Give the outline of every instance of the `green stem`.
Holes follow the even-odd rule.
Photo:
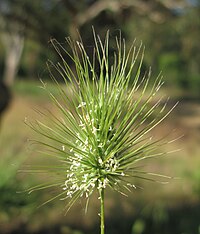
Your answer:
[[[104,203],[104,188],[103,188],[99,190],[100,195],[101,209],[100,217],[101,219],[101,224],[100,226],[101,230],[101,234],[105,234],[105,218]]]

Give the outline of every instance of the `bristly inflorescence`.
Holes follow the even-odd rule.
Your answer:
[[[134,177],[144,179],[153,180],[148,173],[138,170],[136,163],[139,161],[148,158],[163,155],[163,152],[159,153],[157,149],[166,142],[149,138],[149,132],[165,119],[175,106],[166,112],[166,102],[163,102],[162,98],[155,98],[157,93],[162,85],[162,80],[159,75],[154,82],[150,82],[150,71],[146,74],[142,76],[141,71],[143,56],[143,48],[141,44],[138,48],[134,45],[127,51],[125,41],[119,36],[116,40],[116,50],[112,53],[110,52],[109,41],[109,33],[108,31],[104,42],[94,33],[94,47],[93,56],[88,55],[82,42],[75,42],[68,38],[67,41],[71,51],[66,50],[63,46],[53,39],[52,44],[60,56],[61,63],[54,64],[50,63],[49,67],[57,71],[63,78],[65,85],[59,84],[53,72],[50,71],[51,77],[55,82],[60,93],[58,97],[49,92],[50,96],[57,108],[62,113],[60,118],[51,113],[48,114],[49,124],[45,124],[39,121],[30,125],[34,130],[45,137],[48,141],[39,142],[48,149],[48,154],[57,157],[61,167],[56,167],[54,171],[60,175],[59,180],[54,183],[50,183],[30,189],[32,191],[37,189],[60,186],[63,190],[58,195],[50,200],[59,197],[63,199],[69,198],[68,208],[70,208],[78,198],[83,196],[87,198],[92,194],[94,190],[102,190],[109,187],[124,194],[124,189],[136,188],[132,178]],[[66,92],[65,87],[70,87],[72,93]],[[52,171],[52,167],[49,167],[49,171]]]

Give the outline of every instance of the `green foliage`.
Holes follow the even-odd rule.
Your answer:
[[[195,193],[196,193],[199,198],[200,196],[200,172],[199,168],[196,168],[196,169],[190,172],[187,172],[185,173],[187,178],[191,180],[192,182],[191,181],[192,188],[194,192]]]
[[[200,46],[199,42],[200,34],[200,28],[199,11],[200,7],[198,4],[194,7],[183,8],[181,14],[176,14],[159,24],[151,21],[146,18],[134,14],[130,16],[130,19],[124,28],[128,36],[141,37],[148,49],[144,62],[146,66],[153,65],[153,69],[157,70],[161,70],[164,72],[166,84],[167,84],[177,90],[183,90],[188,95],[195,96],[193,95],[199,96],[199,88],[198,81],[200,80],[199,59]]]
[[[9,184],[15,178],[17,171],[19,168],[23,160],[18,157],[16,157],[13,161],[13,157],[11,156],[10,158],[6,158],[4,157],[2,161],[1,159],[0,176],[1,180],[0,181],[0,188],[1,188]]]
[[[170,52],[172,53],[165,53],[160,56],[159,63],[159,68],[162,70],[164,70],[165,76],[168,77],[167,81],[167,85],[171,86],[184,88],[188,86],[187,81],[185,77],[185,70],[183,66],[184,64],[184,62],[183,62],[178,54],[174,52]]]
[[[38,99],[42,101],[40,102],[43,102],[48,99],[48,98],[42,87],[41,82],[37,81],[31,81],[33,80],[27,81],[21,80],[16,83],[17,84],[13,87],[13,91],[20,94],[22,96],[27,98],[31,98],[31,96],[34,100]],[[60,93],[59,92],[53,83],[52,83],[48,81],[48,88],[51,92],[52,93],[56,95]]]
[[[145,228],[145,221],[142,219],[137,219],[134,223],[132,227],[132,234],[142,234]]]
[[[4,231],[4,225],[9,225],[11,230],[13,225],[12,221],[14,220],[23,219],[24,214],[28,215],[34,211],[35,207],[32,206],[32,204],[37,197],[35,193],[33,197],[22,195],[17,192],[24,190],[28,185],[27,181],[23,181],[18,178],[18,171],[24,161],[24,154],[18,154],[13,152],[10,154],[2,154],[0,161],[0,213],[1,227],[1,231]]]

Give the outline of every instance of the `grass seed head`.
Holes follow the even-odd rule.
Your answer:
[[[56,41],[52,39],[52,44],[60,56],[61,62],[54,64],[50,64],[50,73],[52,78],[55,82],[60,93],[59,97],[49,93],[52,100],[61,114],[60,118],[52,114],[48,115],[50,122],[48,125],[38,121],[30,126],[49,141],[39,142],[50,150],[54,156],[58,157],[60,163],[60,167],[56,172],[60,174],[59,182],[53,184],[35,187],[30,191],[44,188],[61,186],[63,191],[58,194],[55,198],[69,198],[68,208],[70,208],[78,198],[83,197],[89,198],[94,190],[101,190],[109,187],[122,193],[124,189],[130,190],[137,187],[132,183],[133,177],[150,180],[148,174],[137,169],[136,163],[147,158],[164,154],[162,153],[158,154],[157,149],[164,143],[161,141],[154,141],[148,136],[149,132],[165,119],[171,111],[165,112],[166,104],[160,99],[155,99],[156,95],[162,84],[161,77],[157,77],[152,84],[150,81],[150,72],[143,76],[141,73],[142,62],[144,53],[142,45],[137,48],[134,44],[127,51],[125,41],[120,37],[116,39],[116,50],[112,53],[110,52],[109,39],[109,32],[107,32],[104,42],[94,33],[94,49],[92,58],[88,55],[82,42],[74,42],[67,38],[67,42],[70,47],[69,51]],[[59,84],[51,69],[56,70],[63,78],[65,85]],[[71,88],[73,95],[69,95],[66,91],[66,86]],[[63,54],[67,56],[66,60]]]

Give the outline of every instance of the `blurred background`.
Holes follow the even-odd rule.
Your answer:
[[[8,233],[33,234],[45,233],[54,234],[95,234],[99,232],[99,202],[95,195],[90,202],[88,213],[84,214],[85,204],[81,202],[74,206],[67,216],[63,215],[63,201],[55,201],[37,209],[38,205],[42,203],[52,191],[40,191],[29,194],[23,191],[33,185],[46,179],[41,175],[18,173],[24,164],[45,163],[46,159],[36,152],[37,146],[28,144],[28,139],[33,139],[35,135],[24,123],[25,118],[38,118],[33,109],[53,108],[45,92],[41,88],[40,78],[47,83],[52,92],[57,92],[50,80],[46,60],[58,61],[58,57],[51,45],[50,39],[55,38],[61,43],[65,44],[65,37],[71,36],[75,40],[80,39],[76,31],[79,31],[85,44],[89,49],[93,45],[92,32],[92,24],[99,36],[104,37],[107,30],[110,29],[111,45],[120,30],[128,45],[136,38],[139,45],[141,40],[146,48],[143,68],[147,69],[151,66],[154,78],[162,71],[165,82],[162,92],[171,97],[171,102],[180,101],[179,105],[166,121],[153,131],[156,136],[161,136],[176,129],[176,136],[185,135],[163,150],[172,151],[180,149],[169,156],[149,162],[148,166],[153,171],[172,176],[178,178],[172,180],[166,185],[139,181],[141,189],[136,190],[126,198],[118,194],[108,192],[106,202],[106,228],[108,234],[200,234],[200,42],[200,0],[49,0],[0,0],[0,166],[0,233],[4,234]]]

